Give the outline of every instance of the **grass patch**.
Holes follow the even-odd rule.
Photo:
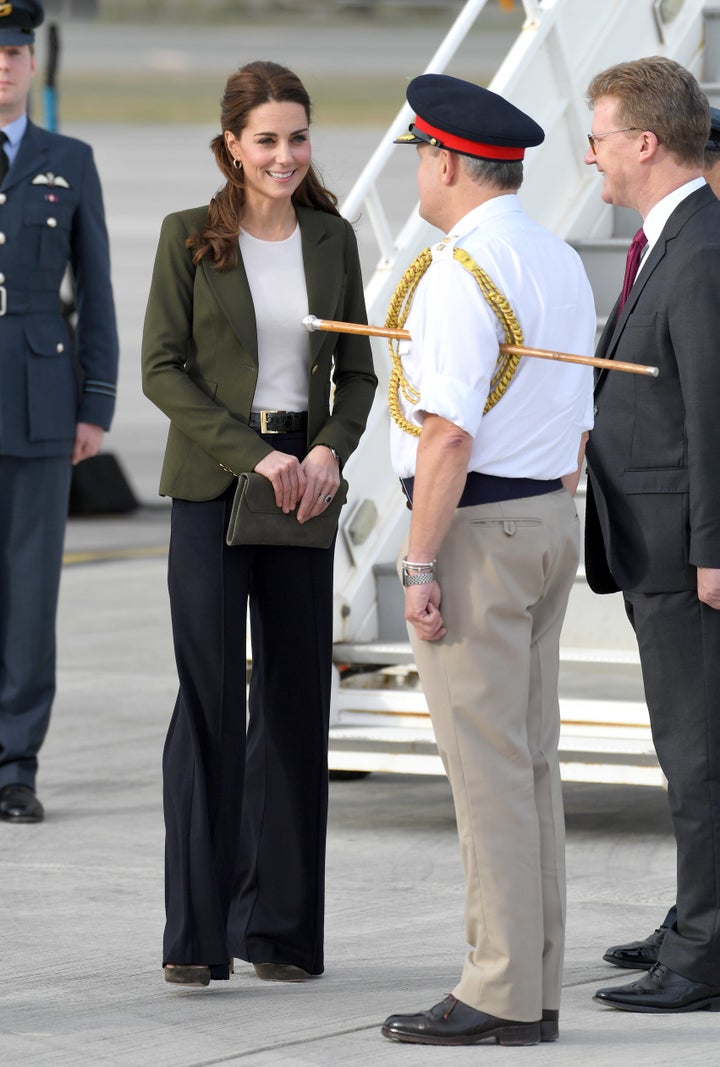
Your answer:
[[[213,124],[219,121],[219,104],[225,82],[225,73],[220,78],[206,73],[146,72],[129,77],[125,74],[68,71],[62,75],[59,99],[59,112],[62,122]],[[304,80],[313,102],[313,119],[315,123],[365,125],[389,124],[404,101],[406,79],[390,76],[366,78],[309,77]]]

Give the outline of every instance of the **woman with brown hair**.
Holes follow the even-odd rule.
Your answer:
[[[376,385],[367,338],[305,333],[301,320],[310,311],[324,317],[364,322],[365,308],[355,236],[313,168],[309,135],[310,101],[294,73],[271,62],[253,62],[229,77],[222,103],[221,132],[210,145],[226,183],[208,206],[174,213],[163,221],[152,281],[143,337],[143,389],[171,421],[159,492],[173,497],[168,579],[179,691],[163,754],[167,916],[163,952],[166,981],[195,985],[228,978],[234,957],[251,961],[260,979],[297,981],[323,972],[324,864],[327,811],[327,739],[331,677],[333,548],[225,543],[238,473],[255,471],[270,481],[278,508],[295,513],[298,529],[322,514],[340,486],[340,471],[362,435]],[[252,667],[246,728],[246,619],[249,603]]]

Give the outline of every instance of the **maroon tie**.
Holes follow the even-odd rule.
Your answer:
[[[643,249],[647,243],[647,237],[641,227],[634,236],[627,254],[626,267],[622,291],[620,299],[619,311],[621,311],[628,297],[637,274]]]

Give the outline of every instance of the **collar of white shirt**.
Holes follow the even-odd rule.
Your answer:
[[[677,206],[686,198],[707,183],[702,175],[685,183],[668,194],[651,208],[643,223],[643,228],[648,242],[641,261],[641,267],[645,263],[650,252],[656,243],[670,216]]]
[[[452,227],[447,236],[454,240],[459,240],[466,234],[479,226],[480,224],[514,212],[523,212],[517,194],[511,193],[495,197],[474,208],[464,216]]]

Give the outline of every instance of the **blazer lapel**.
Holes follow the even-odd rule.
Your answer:
[[[333,318],[337,306],[341,287],[344,282],[344,264],[342,243],[339,237],[330,233],[325,223],[323,212],[299,207],[297,211],[301,229],[302,249],[308,300],[308,312],[319,318]],[[334,335],[323,331],[308,333],[310,362],[315,362],[324,346],[334,347]]]
[[[666,255],[668,243],[676,237],[693,214],[715,197],[707,185],[692,193],[681,202],[672,213],[658,239],[641,268],[622,311],[617,313],[619,297],[610,315],[597,347],[597,354],[602,358],[613,359],[629,317],[642,295],[644,289],[652,275]],[[599,390],[608,372],[600,369],[597,376],[595,390]]]
[[[241,256],[235,270],[216,271],[205,258],[202,262],[202,268],[208,285],[230,323],[242,346],[257,364],[258,356],[258,349],[256,319],[250,289]]]

